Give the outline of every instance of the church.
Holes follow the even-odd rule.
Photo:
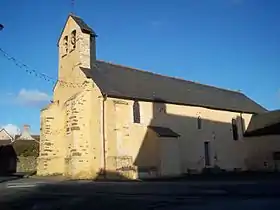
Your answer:
[[[99,177],[135,179],[178,176],[190,173],[202,173],[206,170],[233,171],[273,171],[278,170],[280,149],[280,110],[269,111],[242,93],[185,80],[161,75],[96,59],[96,46],[97,34],[80,17],[70,14],[66,22],[58,41],[59,64],[58,69],[58,80],[53,89],[53,99],[50,104],[41,110],[40,152],[37,169],[38,176],[60,174],[73,179],[94,179]]]

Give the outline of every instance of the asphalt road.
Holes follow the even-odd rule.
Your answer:
[[[125,210],[156,209],[172,209],[209,210],[215,209],[222,210],[224,209],[231,210],[251,208],[255,210],[268,209],[280,209],[280,182],[213,182],[201,182],[197,181],[189,182],[103,182],[77,181],[71,181],[59,182],[46,180],[30,179],[23,179],[0,183],[0,210],[18,209],[23,210],[71,210],[104,209],[102,210],[124,208]]]

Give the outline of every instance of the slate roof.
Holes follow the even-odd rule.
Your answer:
[[[79,17],[75,15],[72,14],[68,15],[71,16],[74,20],[79,26],[84,33],[88,33],[94,36],[98,36],[96,34],[91,27],[90,27]]]
[[[274,111],[270,111],[265,113],[253,115],[251,119],[247,129],[245,133],[244,132],[244,136],[248,137],[253,136],[273,135],[280,135],[280,110],[276,110]]]
[[[160,137],[172,137],[176,138],[181,136],[180,135],[172,130],[172,129],[166,127],[152,126],[147,126],[151,129]]]
[[[92,36],[97,37],[97,35],[93,30],[93,29],[86,24],[81,18],[73,14],[69,14],[68,18],[67,19],[68,21],[69,17],[72,17],[75,22],[77,23],[80,28],[81,28],[82,32],[89,34]],[[57,42],[57,46],[59,44],[59,40],[60,40],[63,33],[65,27],[67,23],[67,21],[66,21],[62,31],[61,32],[61,33]]]
[[[109,63],[102,61],[96,61],[94,67],[91,69],[82,68],[82,70],[88,78],[92,78],[94,82],[98,85],[102,93],[112,97],[152,101],[158,101],[176,104],[198,106],[210,108],[249,113],[262,113],[267,111],[267,110],[246,96],[242,93],[223,89],[180,79],[160,75],[153,73],[119,65]]]
[[[4,131],[9,139],[12,140],[13,138],[7,131],[5,128],[1,128],[3,129],[0,129],[0,134],[3,130]]]

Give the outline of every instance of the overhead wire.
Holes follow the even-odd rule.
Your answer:
[[[20,61],[13,56],[12,56],[0,47],[0,53],[1,53],[3,57],[12,62],[18,67],[26,72],[27,74],[32,75],[39,78],[51,83],[54,85],[58,83],[59,83],[60,86],[65,87],[74,87],[72,88],[81,87],[84,85],[81,83],[76,83],[54,78],[29,67],[29,66]]]

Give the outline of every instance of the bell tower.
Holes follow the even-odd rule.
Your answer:
[[[87,68],[91,68],[91,63],[94,63],[96,59],[96,39],[97,35],[95,33],[80,17],[70,14],[68,17],[63,30],[58,41],[59,55],[59,79],[67,79],[65,78],[71,75],[74,70],[79,67]]]

